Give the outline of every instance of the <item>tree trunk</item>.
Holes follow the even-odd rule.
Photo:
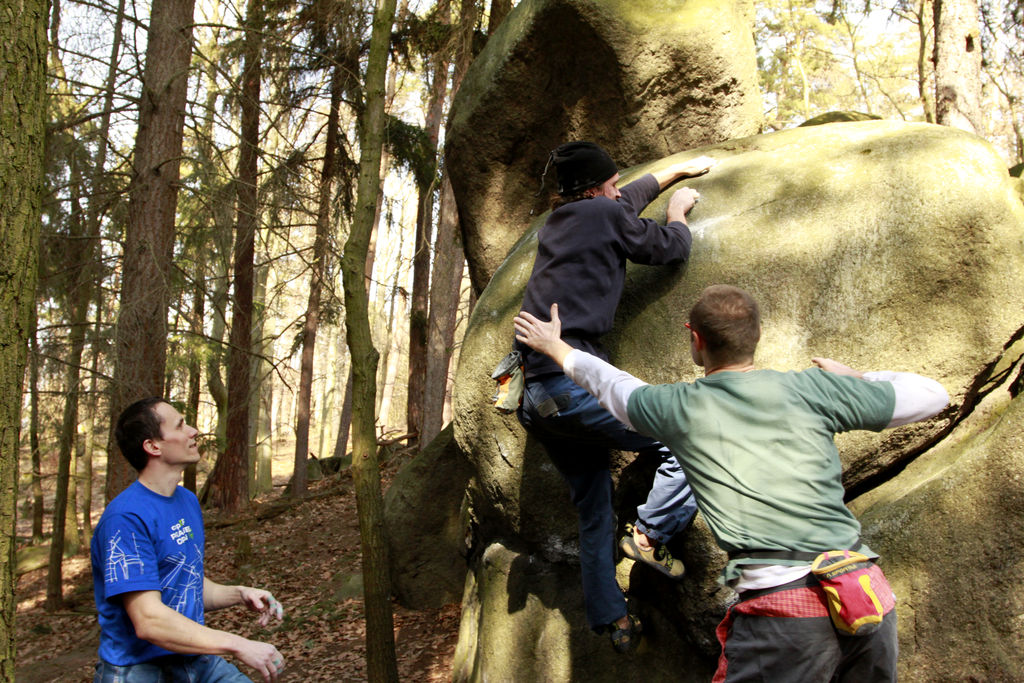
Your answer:
[[[397,267],[395,273],[395,277],[389,290],[389,304],[382,339],[386,345],[385,352],[380,361],[383,366],[383,372],[379,373],[379,395],[377,409],[380,424],[386,429],[391,425],[390,417],[392,400],[401,352],[400,346],[401,338],[399,334],[393,334],[388,331],[395,329],[396,308],[399,297],[403,297],[402,309],[405,307],[403,292],[399,286],[399,281],[402,274],[402,267]],[[401,254],[403,240],[399,240],[399,245],[396,251]]]
[[[324,373],[323,389],[321,393],[320,408],[320,415],[318,421],[319,431],[317,443],[317,453],[324,458],[328,457],[328,444],[332,436],[331,431],[331,418],[337,410],[338,383],[336,377],[330,377],[331,373]],[[337,346],[330,332],[321,345],[322,354],[325,358],[325,366],[329,368],[338,367]]]
[[[207,378],[206,385],[217,411],[217,417],[214,432],[217,456],[225,451],[227,439],[227,416],[228,390],[221,374],[225,356],[223,352],[224,337],[227,327],[225,314],[228,298],[228,277],[226,265],[222,265],[219,270],[213,274],[216,283],[211,296],[212,320],[210,337],[214,345],[206,361]],[[229,250],[225,248],[225,254]]]
[[[202,249],[196,249],[196,271],[194,275],[197,284],[193,290],[193,301],[189,324],[191,333],[198,338],[203,335],[203,321],[205,313],[205,298],[204,285],[206,267]],[[185,408],[185,419],[188,425],[197,425],[201,391],[201,360],[199,354],[192,354],[188,364],[188,377],[187,400]],[[190,463],[185,470],[183,480],[184,487],[193,493],[197,493],[197,468],[195,463]]]
[[[129,484],[135,476],[126,459],[112,455],[117,452],[113,429],[120,412],[136,399],[163,395],[163,376],[166,360],[167,316],[183,127],[191,49],[194,0],[155,0],[152,6],[139,118],[133,161],[133,179],[129,192],[128,221],[125,240],[119,313],[115,336],[116,359],[110,401],[111,429],[108,441],[108,470],[105,493],[108,502]]]
[[[398,681],[394,643],[387,547],[383,529],[383,505],[376,451],[374,397],[378,355],[372,343],[369,323],[365,265],[380,187],[379,177],[384,128],[384,92],[390,36],[397,0],[379,0],[374,15],[365,83],[365,109],[360,120],[361,142],[357,203],[353,222],[342,260],[346,313],[347,336],[352,365],[353,407],[353,471],[362,546],[368,680],[375,683]]]
[[[110,123],[113,109],[113,100],[117,84],[118,64],[123,38],[125,0],[119,0],[114,18],[113,35],[104,91],[103,106],[101,111],[97,149],[93,162],[92,193],[89,197],[86,215],[86,232],[88,239],[85,244],[90,254],[90,265],[93,269],[92,277],[96,277],[96,258],[101,228],[101,216],[117,198],[108,193],[99,193],[97,189],[103,185],[109,142]],[[81,471],[83,484],[82,509],[84,534],[82,541],[87,548],[92,534],[92,521],[91,516],[92,494],[93,457],[95,449],[95,428],[98,403],[96,399],[99,354],[99,327],[103,309],[102,304],[103,292],[92,278],[89,285],[96,299],[97,320],[94,328],[89,397],[83,429],[84,444]]]
[[[325,148],[320,179],[316,229],[311,267],[309,293],[303,331],[303,337],[296,431],[296,443],[291,495],[298,497],[305,494],[307,487],[307,474],[306,467],[309,449],[310,414],[316,337],[319,323],[320,301],[327,255],[328,233],[330,226],[333,181],[336,175],[336,154],[340,130],[339,121],[345,76],[343,70],[337,64],[331,71],[330,104],[325,141]]]
[[[86,340],[87,318],[94,276],[93,246],[96,240],[85,234],[86,227],[80,205],[77,188],[81,187],[81,175],[74,157],[70,161],[72,215],[69,221],[69,239],[72,243],[66,251],[74,261],[68,265],[70,289],[65,300],[69,327],[69,351],[65,368],[65,397],[59,441],[58,467],[47,580],[47,609],[53,611],[63,607],[62,588],[62,564],[65,553],[71,555],[77,553],[78,547],[77,509],[74,482],[73,462],[78,422],[80,370]]]
[[[20,416],[25,365],[35,296],[38,239],[44,171],[45,128],[47,111],[45,100],[46,3],[39,0],[21,0],[15,10],[8,8],[0,25],[0,64],[4,65],[3,87],[0,91],[0,144],[5,152],[0,157],[0,271],[0,395],[3,399],[0,403],[0,680],[13,683],[15,675],[15,532]]]
[[[241,137],[238,170],[238,207],[237,228],[234,249],[234,295],[228,359],[228,406],[227,443],[210,476],[208,499],[211,504],[228,512],[237,512],[249,506],[248,471],[250,439],[248,402],[250,398],[250,373],[254,279],[254,241],[258,218],[258,158],[262,38],[264,9],[262,0],[249,0],[247,8],[244,64],[242,76],[241,117]]]
[[[437,239],[435,243],[435,259],[431,290],[431,309],[429,330],[424,425],[422,434],[423,444],[429,444],[442,430],[445,418],[445,406],[450,403],[448,387],[450,366],[454,348],[454,339],[464,266],[464,256],[453,192],[447,176],[442,182],[442,191]]]
[[[221,375],[224,359],[225,312],[228,299],[228,265],[234,228],[235,182],[221,182],[215,159],[219,156],[214,142],[216,113],[220,107],[221,89],[217,82],[219,64],[216,58],[220,49],[217,44],[217,33],[209,34],[199,51],[208,57],[203,70],[203,85],[206,95],[196,143],[198,151],[197,168],[201,174],[199,195],[210,197],[210,207],[202,215],[203,229],[193,234],[190,252],[195,260],[192,331],[205,340],[205,354],[196,354],[190,364],[190,383],[194,376],[199,382],[205,365],[207,388],[216,408],[213,445],[206,443],[206,456],[214,460],[225,450],[227,414],[227,389]],[[190,464],[184,474],[185,487],[197,493],[197,464]],[[198,398],[202,390],[201,385],[190,385],[189,405],[195,405],[196,421],[198,417]],[[214,5],[210,22],[221,22],[219,6]],[[210,335],[205,337],[205,322],[208,309],[212,319]],[[205,355],[205,364],[199,361]]]
[[[257,417],[256,428],[256,464],[255,491],[258,494],[273,492],[273,425],[272,416],[273,394],[273,383],[269,373],[261,373],[264,378],[260,385],[259,394],[260,405]]]
[[[503,21],[511,9],[511,0],[491,0],[488,23],[488,36],[493,35],[497,28]]]
[[[261,314],[253,324],[253,347],[256,353],[251,365],[251,386],[255,400],[251,402],[250,417],[250,426],[253,432],[254,460],[250,469],[252,476],[250,480],[250,495],[254,496],[271,492],[273,488],[272,473],[272,445],[270,441],[272,433],[271,413],[272,407],[272,366],[265,360],[271,348],[264,335],[265,316]],[[261,311],[265,309],[266,295],[266,284],[269,271],[269,265],[262,265],[256,272],[254,291],[254,308]]]
[[[407,430],[419,434],[422,428],[423,392],[426,364],[427,323],[429,295],[429,277],[430,253],[429,249],[433,186],[420,189],[417,211],[412,294],[409,327],[409,352],[407,402]]]
[[[83,446],[81,458],[80,479],[83,485],[80,509],[82,516],[82,535],[81,542],[83,548],[89,548],[93,529],[91,516],[92,498],[92,484],[95,430],[94,411],[94,406],[89,406],[88,414],[83,424],[82,442]]]
[[[99,343],[100,335],[101,316],[98,314],[93,333],[90,370],[90,381],[86,412],[83,427],[84,445],[82,475],[84,486],[84,494],[82,498],[83,532],[83,543],[87,548],[91,541],[93,527],[91,515],[93,495],[92,488],[96,433],[95,432],[96,416],[98,409],[97,388],[99,375],[98,370],[99,357],[101,352]],[[96,288],[97,312],[102,310],[101,302],[103,295],[102,288]]]
[[[917,78],[918,90],[926,122],[934,124],[936,119],[935,106],[931,92],[928,86],[928,39],[933,33],[929,24],[929,18],[933,16],[934,9],[929,7],[930,0],[918,0],[916,7],[918,34]]]
[[[407,431],[419,434],[423,426],[424,392],[428,330],[431,228],[433,213],[433,196],[436,189],[435,174],[431,177],[419,179],[413,276],[412,297],[409,327],[409,355],[407,409]],[[449,67],[449,61],[445,56],[446,49],[442,49],[432,56],[429,73],[432,80],[425,122],[425,128],[436,159],[440,127],[443,119]],[[441,0],[437,5],[438,20],[444,24],[450,23],[450,9],[448,0]],[[414,443],[423,443],[417,438]]]
[[[984,131],[981,109],[981,45],[978,0],[933,0],[935,39],[934,53],[936,93],[936,119],[939,124],[954,127],[980,134]]]
[[[338,430],[335,442],[334,456],[341,458],[347,453],[347,448],[350,435],[352,419],[352,381],[353,383],[351,363],[345,374],[344,393],[340,414]]]
[[[441,430],[445,415],[445,407],[448,401],[448,377],[454,342],[454,335],[464,258],[456,208],[450,183],[446,174],[442,180],[438,227],[435,242],[434,270],[431,279],[431,296],[428,329],[428,351],[425,389],[423,429],[420,444],[428,444]],[[476,6],[473,0],[460,0],[459,39],[457,44],[451,90],[452,98],[456,94],[472,58],[472,41],[476,18]]]
[[[81,439],[76,433],[73,444],[74,448],[70,458],[69,467],[67,506],[65,513],[65,544],[64,551],[65,555],[70,557],[79,553],[81,549],[81,538],[78,526],[78,486],[79,482],[78,465],[80,459],[81,445]]]
[[[345,455],[345,451],[350,437],[353,417],[353,370],[350,352],[349,367],[345,375],[345,390],[335,446],[334,455],[341,457]],[[375,251],[372,247],[375,240],[381,205],[382,195],[379,195],[375,204],[363,269],[364,293],[368,292],[375,261]],[[369,325],[368,314],[367,312],[367,325]],[[344,263],[342,269],[344,275]],[[384,182],[382,177],[380,183]]]
[[[36,307],[32,307],[30,328],[32,332],[30,339],[31,349],[29,359],[30,424],[29,445],[31,455],[33,512],[32,539],[33,544],[41,543],[43,539],[44,503],[42,484],[42,468],[39,438],[39,356]]]

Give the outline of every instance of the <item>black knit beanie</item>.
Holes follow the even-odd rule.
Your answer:
[[[562,144],[551,153],[551,160],[554,164],[557,172],[559,194],[564,196],[574,194],[603,183],[617,173],[617,166],[608,154],[599,146],[591,142],[578,141]]]

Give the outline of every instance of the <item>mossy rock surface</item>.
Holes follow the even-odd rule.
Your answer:
[[[860,121],[877,120],[883,118],[877,115],[853,111],[835,111],[825,113],[814,117],[803,122],[799,126],[809,126],[818,125],[830,123]]]
[[[389,566],[393,590],[401,605],[416,609],[436,608],[460,600],[467,567],[467,531],[469,523],[465,491],[472,472],[468,462],[454,444],[452,425],[448,425],[421,453],[401,468],[384,495],[385,519],[389,549]]]
[[[898,598],[900,629],[900,679],[924,683],[940,680],[1024,681],[1024,486],[1024,395],[1011,399],[1003,386],[977,408],[942,444],[923,455],[892,481],[854,501],[851,506],[862,521],[865,538],[883,555],[883,567]]]
[[[459,640],[453,663],[452,681],[466,681],[644,681],[648,683],[703,683],[711,679],[714,668],[695,649],[679,639],[675,626],[657,611],[640,609],[645,635],[637,652],[628,657],[614,652],[607,633],[594,633],[577,617],[582,598],[577,569],[518,551],[496,542],[488,546],[467,578]]]
[[[634,0],[523,0],[507,17],[469,69],[454,100],[446,147],[446,163],[458,206],[473,286],[482,291],[512,245],[529,225],[531,212],[543,213],[556,186],[553,169],[549,172],[545,191],[537,195],[550,150],[570,139],[588,139],[604,146],[621,167],[665,156],[677,150],[748,135],[761,129],[761,100],[757,83],[756,60],[745,1],[733,0]]]
[[[982,139],[947,127],[886,121],[827,124],[734,140],[682,153],[712,155],[721,161],[709,175],[687,181],[703,198],[688,218],[695,238],[690,263],[681,267],[630,267],[613,334],[605,340],[614,362],[648,382],[689,381],[696,377],[683,324],[700,289],[715,283],[731,283],[749,289],[762,305],[763,335],[756,359],[758,366],[784,370],[809,368],[812,356],[829,356],[857,368],[914,371],[938,379],[951,394],[951,407],[930,421],[876,434],[865,432],[838,436],[848,490],[858,494],[874,489],[912,462],[942,447],[1018,353],[1012,343],[1024,333],[1024,207],[1000,157]],[[576,562],[576,518],[565,485],[541,449],[511,416],[499,415],[486,402],[494,388],[488,374],[512,344],[512,325],[532,266],[541,215],[510,252],[477,303],[463,345],[454,391],[455,439],[475,471],[470,491],[478,547],[499,541],[521,553],[570,567]],[[634,568],[619,578],[624,587],[663,614],[686,615],[672,622],[682,641],[707,654],[710,625],[727,600],[713,580],[719,556],[700,531],[685,540],[679,554],[693,571],[680,591],[647,589],[651,576]],[[629,521],[650,480],[651,463],[635,462],[629,453],[616,460],[617,509],[621,522]],[[670,188],[645,211],[648,216],[663,221]],[[970,521],[971,506],[949,511],[949,525]],[[664,159],[623,172],[625,182],[668,161]],[[942,624],[936,615],[933,626],[966,637],[954,618]],[[1007,522],[987,508],[983,521],[995,529]],[[870,543],[886,546],[885,532],[871,533]],[[1013,631],[1004,611],[995,630]],[[583,623],[582,603],[570,623]],[[1019,555],[1022,545],[1015,540],[1007,552]],[[967,582],[972,570],[966,559],[961,569]],[[915,636],[911,618],[901,632]],[[1005,600],[1003,596],[987,593],[980,600]],[[1012,486],[1006,466],[1005,487]]]

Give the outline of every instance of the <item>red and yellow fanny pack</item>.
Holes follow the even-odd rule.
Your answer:
[[[814,560],[811,570],[825,594],[830,616],[836,628],[844,634],[862,636],[877,630],[881,625],[885,611],[883,600],[879,598],[878,591],[891,591],[883,576],[880,586],[872,582],[873,576],[882,573],[870,571],[875,564],[866,556],[850,550],[835,550],[822,553]]]

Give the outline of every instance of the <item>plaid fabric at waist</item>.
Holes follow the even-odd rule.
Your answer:
[[[742,600],[731,608],[733,612],[758,616],[781,617],[816,617],[829,616],[828,609],[823,590],[820,586],[804,586],[769,593],[746,600]]]
[[[800,579],[793,583],[797,587],[768,592],[757,591],[757,596],[739,602],[732,606],[716,629],[716,635],[722,648],[716,673],[712,683],[722,683],[725,679],[727,664],[725,656],[725,645],[735,614],[757,616],[795,618],[830,617],[823,588],[817,585],[800,585],[805,579]],[[888,614],[895,606],[895,597],[889,584],[880,567],[873,563],[868,570],[871,580],[871,584],[882,606],[884,614]]]
[[[769,592],[745,600],[741,596],[741,601],[732,607],[732,611],[744,614],[775,617],[813,617],[830,616],[823,589],[817,585],[799,585],[805,582],[803,578],[795,582],[796,587]],[[872,585],[883,607],[883,612],[888,613],[895,605],[895,597],[880,567],[873,563],[868,570]]]

